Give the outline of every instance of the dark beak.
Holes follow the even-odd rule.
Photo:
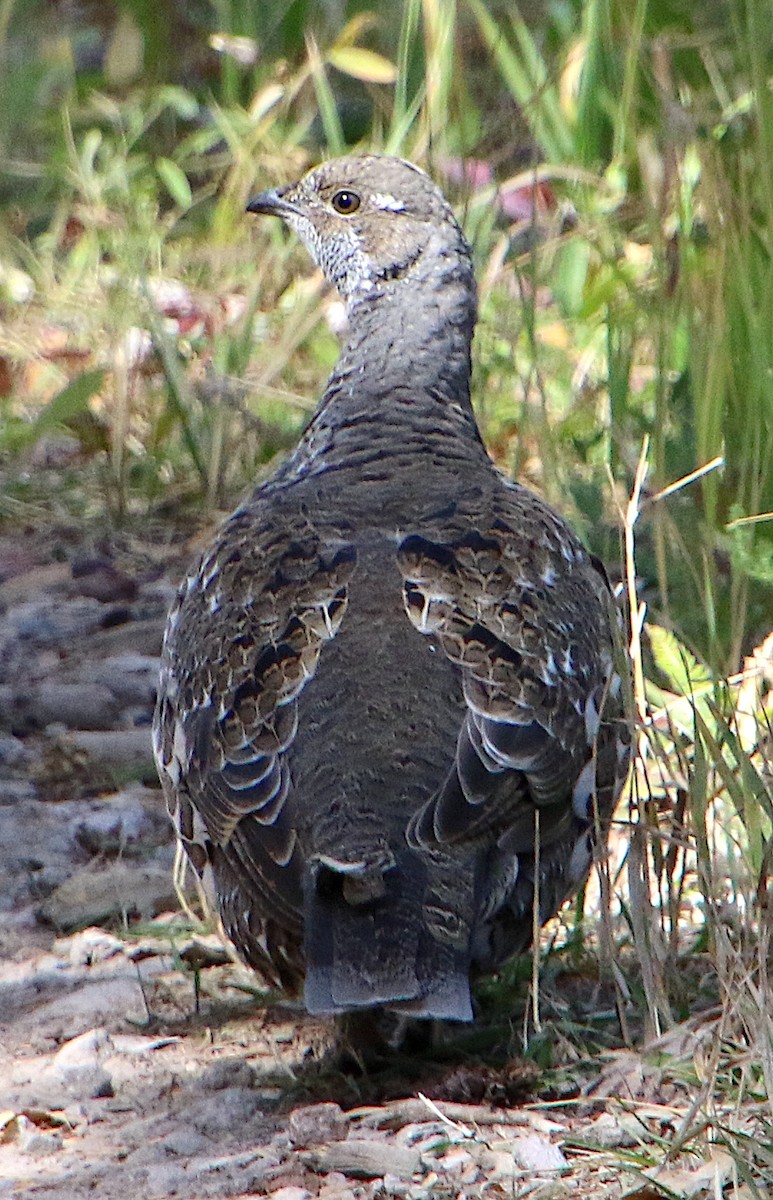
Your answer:
[[[298,210],[294,204],[285,198],[286,193],[290,190],[291,184],[273,189],[269,189],[260,193],[249,201],[246,207],[246,211],[252,213],[271,215],[286,219],[293,214],[297,214]]]

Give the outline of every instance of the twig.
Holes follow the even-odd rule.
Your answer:
[[[634,696],[638,718],[643,723],[646,719],[646,701],[641,649],[641,634],[647,605],[639,604],[636,591],[635,548],[634,526],[641,512],[641,497],[648,469],[649,436],[644,437],[632,491],[624,516],[625,572],[630,618],[630,637],[629,650],[634,674]]]
[[[452,1120],[442,1112],[436,1103],[419,1091],[418,1098],[429,1110],[435,1117],[464,1139],[471,1140],[476,1137],[475,1131]]]

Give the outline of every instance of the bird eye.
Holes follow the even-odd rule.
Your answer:
[[[350,215],[357,211],[360,206],[361,201],[359,195],[350,190],[343,189],[336,192],[333,196],[331,201],[332,205],[337,212],[342,215]]]

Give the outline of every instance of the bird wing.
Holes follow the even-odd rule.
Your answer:
[[[506,485],[482,515],[480,502],[428,534],[410,534],[397,550],[407,614],[418,630],[435,637],[445,654],[460,667],[467,710],[458,735],[455,762],[440,790],[414,815],[407,836],[414,847],[490,846],[512,854],[533,852],[537,812],[543,845],[567,838],[576,818],[592,825],[595,812],[608,817],[618,794],[627,759],[620,680],[615,671],[612,596],[602,567],[589,555],[549,507],[516,485]]]
[[[347,584],[355,565],[355,549],[338,538],[325,536],[303,515],[273,511],[264,517],[252,506],[234,515],[192,575],[182,584],[167,627],[154,732],[155,752],[167,800],[190,858],[200,871],[220,854],[249,878],[259,896],[267,897],[273,909],[287,907],[287,920],[297,920],[301,884],[295,850],[296,832],[284,806],[290,782],[287,754],[297,730],[297,696],[314,673],[324,643],[336,635],[347,607]],[[196,834],[200,817],[209,846]]]

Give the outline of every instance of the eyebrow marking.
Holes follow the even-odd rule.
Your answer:
[[[391,194],[377,192],[372,194],[371,199],[375,206],[384,210],[397,212],[401,212],[405,211],[405,204]]]

